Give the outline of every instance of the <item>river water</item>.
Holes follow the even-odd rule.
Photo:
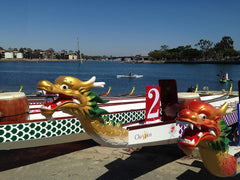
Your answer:
[[[105,82],[106,84],[103,89],[95,89],[94,91],[98,93],[106,93],[110,85],[112,88],[110,95],[114,96],[115,95],[125,94],[130,92],[133,86],[135,86],[135,90],[134,95],[141,95],[145,94],[145,86],[158,86],[158,79],[176,79],[177,81],[178,91],[187,91],[188,87],[195,86],[197,82],[199,86],[199,90],[202,90],[206,85],[211,90],[220,90],[224,89],[228,90],[230,83],[225,84],[221,84],[217,75],[221,72],[229,72],[229,78],[233,80],[233,90],[237,90],[238,79],[240,81],[240,65],[201,64],[136,64],[106,61],[97,61],[85,62],[81,65],[77,62],[68,62],[0,62],[0,90],[7,91],[18,91],[23,84],[23,91],[27,94],[35,93],[36,91],[37,82],[41,80],[48,80],[52,82],[59,76],[68,75],[76,77],[83,81],[89,80],[92,76],[96,76],[98,82]],[[115,78],[119,74],[128,74],[131,72],[134,74],[142,74],[143,78]]]

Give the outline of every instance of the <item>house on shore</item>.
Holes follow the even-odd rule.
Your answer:
[[[3,59],[23,59],[23,53],[17,51],[13,51],[1,50],[0,53],[0,58]]]
[[[78,58],[78,56],[74,54],[69,54],[68,57],[69,60],[77,60]]]

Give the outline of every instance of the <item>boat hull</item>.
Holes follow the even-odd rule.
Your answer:
[[[142,75],[117,75],[117,78],[142,78],[144,76]]]
[[[29,120],[25,120],[25,122],[0,122],[0,150],[18,149],[21,148],[42,146],[70,142],[85,140],[90,138],[85,132],[79,120],[75,117],[64,113],[60,111],[56,112],[56,115],[54,116],[54,120],[49,120],[45,119],[45,117],[41,115],[40,110],[41,105],[43,102],[43,100],[29,100],[30,107],[29,112]],[[124,98],[114,98],[112,97],[110,102],[104,105],[101,105],[101,107],[109,111],[109,114],[103,114],[103,117],[108,117],[107,123],[113,120],[116,124],[121,121],[125,124],[140,120],[145,118],[145,98],[130,98],[132,97]]]
[[[40,112],[40,108],[44,101],[43,99],[28,99],[29,105],[29,118],[22,122],[10,121],[12,122],[0,122],[0,150],[18,149],[21,148],[42,146],[85,140],[90,138],[85,132],[80,122],[76,117],[66,114],[61,111],[54,112],[54,120],[47,120]],[[150,128],[141,126],[144,121],[145,117],[145,97],[104,97],[110,102],[98,105],[102,108],[107,110],[110,114],[103,114],[103,117],[108,117],[107,123],[113,120],[115,124],[121,121],[123,123],[123,127],[130,127],[130,131],[132,134],[133,141],[136,134],[141,134],[153,129],[157,129],[156,132],[162,132],[161,128],[168,125],[168,133],[163,133],[156,135],[162,137],[158,140],[153,140],[152,142],[142,143],[144,142],[138,143],[146,146],[156,144],[164,144],[175,143],[180,132],[175,125],[176,125],[175,121],[166,123],[161,121],[155,125],[160,127],[154,127]],[[219,96],[215,96],[217,101],[212,100],[211,104],[216,107],[222,105],[225,101],[229,101],[230,105],[235,106],[239,97],[218,100]],[[142,128],[141,133],[137,132],[140,130],[131,129],[132,126]],[[167,135],[171,135],[171,138],[160,139]],[[173,137],[170,130],[174,130],[175,135]]]

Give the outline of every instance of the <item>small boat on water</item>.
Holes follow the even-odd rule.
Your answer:
[[[54,100],[58,97],[53,96],[51,97],[43,93],[39,96],[35,95],[27,96],[22,92],[8,92],[4,93],[0,93],[0,150],[14,149],[49,145],[90,139],[90,136],[86,134],[78,118],[76,117],[58,110],[53,114],[52,119],[46,119],[46,117],[41,114],[41,108],[46,102],[45,98]],[[133,140],[137,137],[133,133],[152,127],[158,129],[175,128],[175,119],[168,120],[163,118],[156,120],[151,123],[146,124],[145,120],[146,102],[146,97],[103,97],[104,100],[108,100],[110,102],[98,104],[99,107],[109,112],[110,113],[104,113],[100,116],[107,119],[107,123],[111,122],[115,124],[122,122],[122,127],[130,130]],[[212,104],[217,107],[221,105],[223,102],[228,101],[232,105],[232,109],[235,109],[235,106],[238,100],[238,97],[229,97],[223,98],[224,95],[216,95],[212,96],[205,96],[202,100],[207,101],[211,100]],[[179,103],[185,102],[192,99],[201,98],[198,93],[178,93],[176,96]],[[174,134],[166,134],[162,133],[160,139],[158,139],[158,144],[165,144],[170,142],[176,142],[179,133]],[[164,99],[165,94],[161,94],[161,98]],[[165,91],[163,86],[161,92]],[[141,133],[138,137],[140,138]]]
[[[226,82],[231,81],[231,79],[229,79],[228,74],[228,73],[223,74],[222,72],[221,75],[217,75],[220,76],[219,82],[222,83],[228,83]]]
[[[142,75],[141,75],[129,73],[128,75],[117,75],[117,78],[141,78],[144,76]]]

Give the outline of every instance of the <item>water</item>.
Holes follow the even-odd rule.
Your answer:
[[[178,91],[187,91],[188,87],[195,86],[197,82],[199,86],[199,90],[202,90],[205,85],[211,90],[220,90],[224,89],[228,90],[229,86],[229,83],[225,84],[220,84],[218,75],[220,71],[229,73],[229,78],[233,80],[233,90],[238,90],[237,84],[240,77],[240,70],[239,72],[240,65],[227,65],[205,64],[135,64],[116,62],[107,62],[93,61],[91,62],[85,62],[80,66],[78,62],[0,62],[0,90],[7,91],[18,91],[23,84],[23,90],[26,94],[35,93],[36,91],[37,82],[41,80],[48,80],[52,82],[58,77],[62,75],[68,75],[76,77],[83,81],[89,80],[92,76],[96,76],[98,82],[105,82],[106,84],[103,89],[95,89],[94,91],[98,93],[106,93],[110,85],[112,88],[110,95],[117,95],[130,93],[133,86],[137,87],[133,95],[140,95],[145,94],[145,86],[158,86],[158,79],[177,79]],[[116,74],[128,74],[131,72],[134,74],[142,74],[143,78],[136,79],[134,78],[116,78]]]

